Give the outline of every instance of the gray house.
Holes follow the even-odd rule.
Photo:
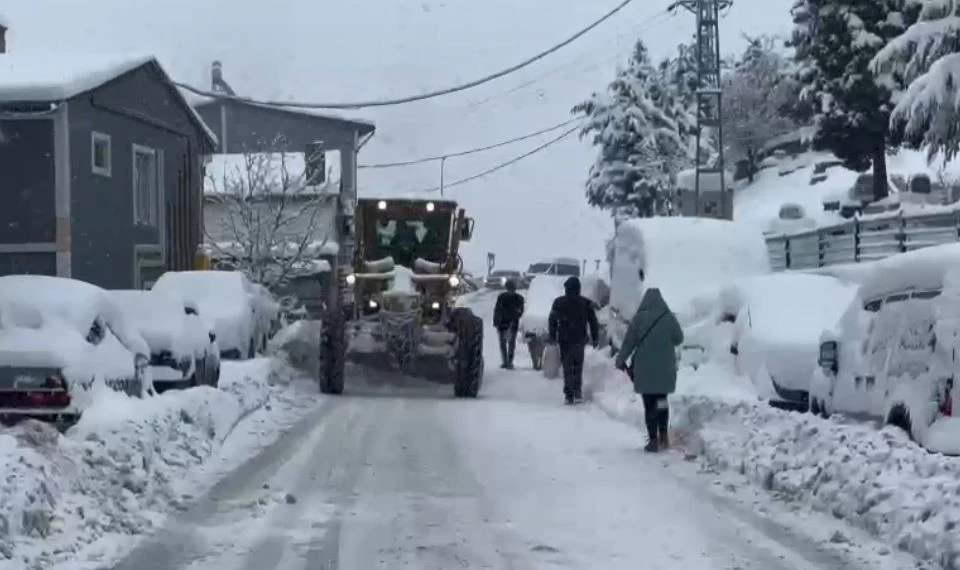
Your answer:
[[[186,101],[153,57],[94,57],[54,58],[24,54],[0,54],[0,274],[30,273],[72,277],[108,288],[142,288],[167,269],[190,269],[202,240],[202,173],[204,156],[215,152],[216,138]]]

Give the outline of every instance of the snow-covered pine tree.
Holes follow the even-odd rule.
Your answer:
[[[811,98],[816,105],[814,119],[817,129],[813,139],[814,148],[833,152],[850,169],[862,172],[873,166],[874,199],[881,199],[888,194],[886,159],[889,120],[892,109],[893,86],[885,81],[878,81],[872,72],[870,63],[879,50],[891,39],[903,32],[907,23],[903,17],[902,6],[910,0],[796,0],[792,13],[795,25],[792,42],[800,69],[799,76],[804,86],[804,96]]]
[[[885,77],[892,77],[896,84],[898,78],[908,87],[898,95],[896,106],[891,116],[891,139],[916,149],[926,147],[929,161],[941,154],[945,162],[960,152],[960,3],[956,0],[904,0],[902,20],[911,24],[902,34],[891,41],[877,54],[872,63],[874,72]]]
[[[723,77],[722,83],[723,95],[722,122],[725,148],[733,161],[746,160],[751,181],[756,171],[759,154],[764,144],[772,138],[795,129],[796,125],[785,110],[796,97],[786,73],[788,66],[785,57],[777,51],[777,40],[767,35],[749,39],[748,47],[734,65],[734,69]]]
[[[648,217],[664,213],[670,201],[669,191],[675,172],[672,159],[683,147],[678,127],[660,105],[665,92],[656,69],[651,63],[648,52],[642,41],[638,41],[626,67],[618,71],[617,76],[604,93],[594,95],[588,100],[575,106],[571,112],[584,116],[586,120],[580,137],[591,137],[591,142],[597,149],[597,158],[590,171],[586,186],[587,201],[593,206],[608,210],[616,217]]]

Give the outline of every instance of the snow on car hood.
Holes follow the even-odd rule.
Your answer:
[[[59,368],[67,379],[73,381],[85,381],[95,379],[125,379],[135,377],[134,356],[109,333],[98,346],[91,345],[66,323],[48,323],[36,328],[15,326],[0,328],[0,366],[23,367],[42,367]]]
[[[182,302],[175,298],[152,292],[135,290],[109,291],[110,298],[120,307],[130,325],[137,330],[149,346],[151,353],[168,351],[176,358],[191,356],[203,353],[209,343],[209,339],[205,326],[196,322],[185,314]]]

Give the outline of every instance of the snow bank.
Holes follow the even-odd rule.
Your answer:
[[[564,283],[569,277],[565,276],[541,274],[533,278],[527,291],[526,290],[524,312],[520,322],[520,333],[528,333],[546,336],[548,332],[548,318],[554,299],[564,294]]]
[[[703,309],[697,301],[699,297],[738,277],[769,273],[770,269],[767,250],[761,232],[755,228],[728,221],[699,218],[664,217],[627,220],[619,226],[614,242],[614,257],[611,281],[610,305],[624,319],[630,319],[639,306],[644,287],[659,287],[667,302],[684,325],[701,318]],[[641,283],[639,275],[642,268],[646,280]]]
[[[960,461],[924,451],[894,427],[878,430],[863,424],[846,424],[813,416],[776,410],[751,398],[749,384],[724,371],[703,367],[696,372],[681,369],[677,394],[671,397],[671,419],[676,441],[689,457],[698,457],[706,464],[738,472],[765,489],[798,500],[862,528],[888,544],[946,568],[957,568],[960,563],[960,543],[955,539],[960,516]],[[631,392],[623,374],[612,369],[609,359],[588,358],[585,390],[608,415],[643,429],[642,403]]]
[[[206,387],[170,392],[140,401],[106,389],[65,436],[44,424],[28,421],[0,433],[0,556],[23,562],[22,568],[41,567],[72,558],[77,549],[108,534],[134,535],[149,531],[180,500],[175,486],[191,468],[203,462],[217,449],[241,419],[264,406],[276,393],[274,376],[283,369],[273,360],[258,359],[240,363],[223,362],[220,391]]]

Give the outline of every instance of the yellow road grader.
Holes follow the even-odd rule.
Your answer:
[[[452,385],[455,397],[477,397],[483,374],[483,321],[468,308],[456,307],[454,301],[462,279],[462,259],[459,255],[459,245],[472,237],[473,222],[454,200],[358,199],[354,213],[352,231],[355,249],[350,272],[342,272],[340,286],[323,323],[320,351],[320,386],[323,393],[338,394],[344,390],[344,363],[349,360],[375,369],[390,370]]]

